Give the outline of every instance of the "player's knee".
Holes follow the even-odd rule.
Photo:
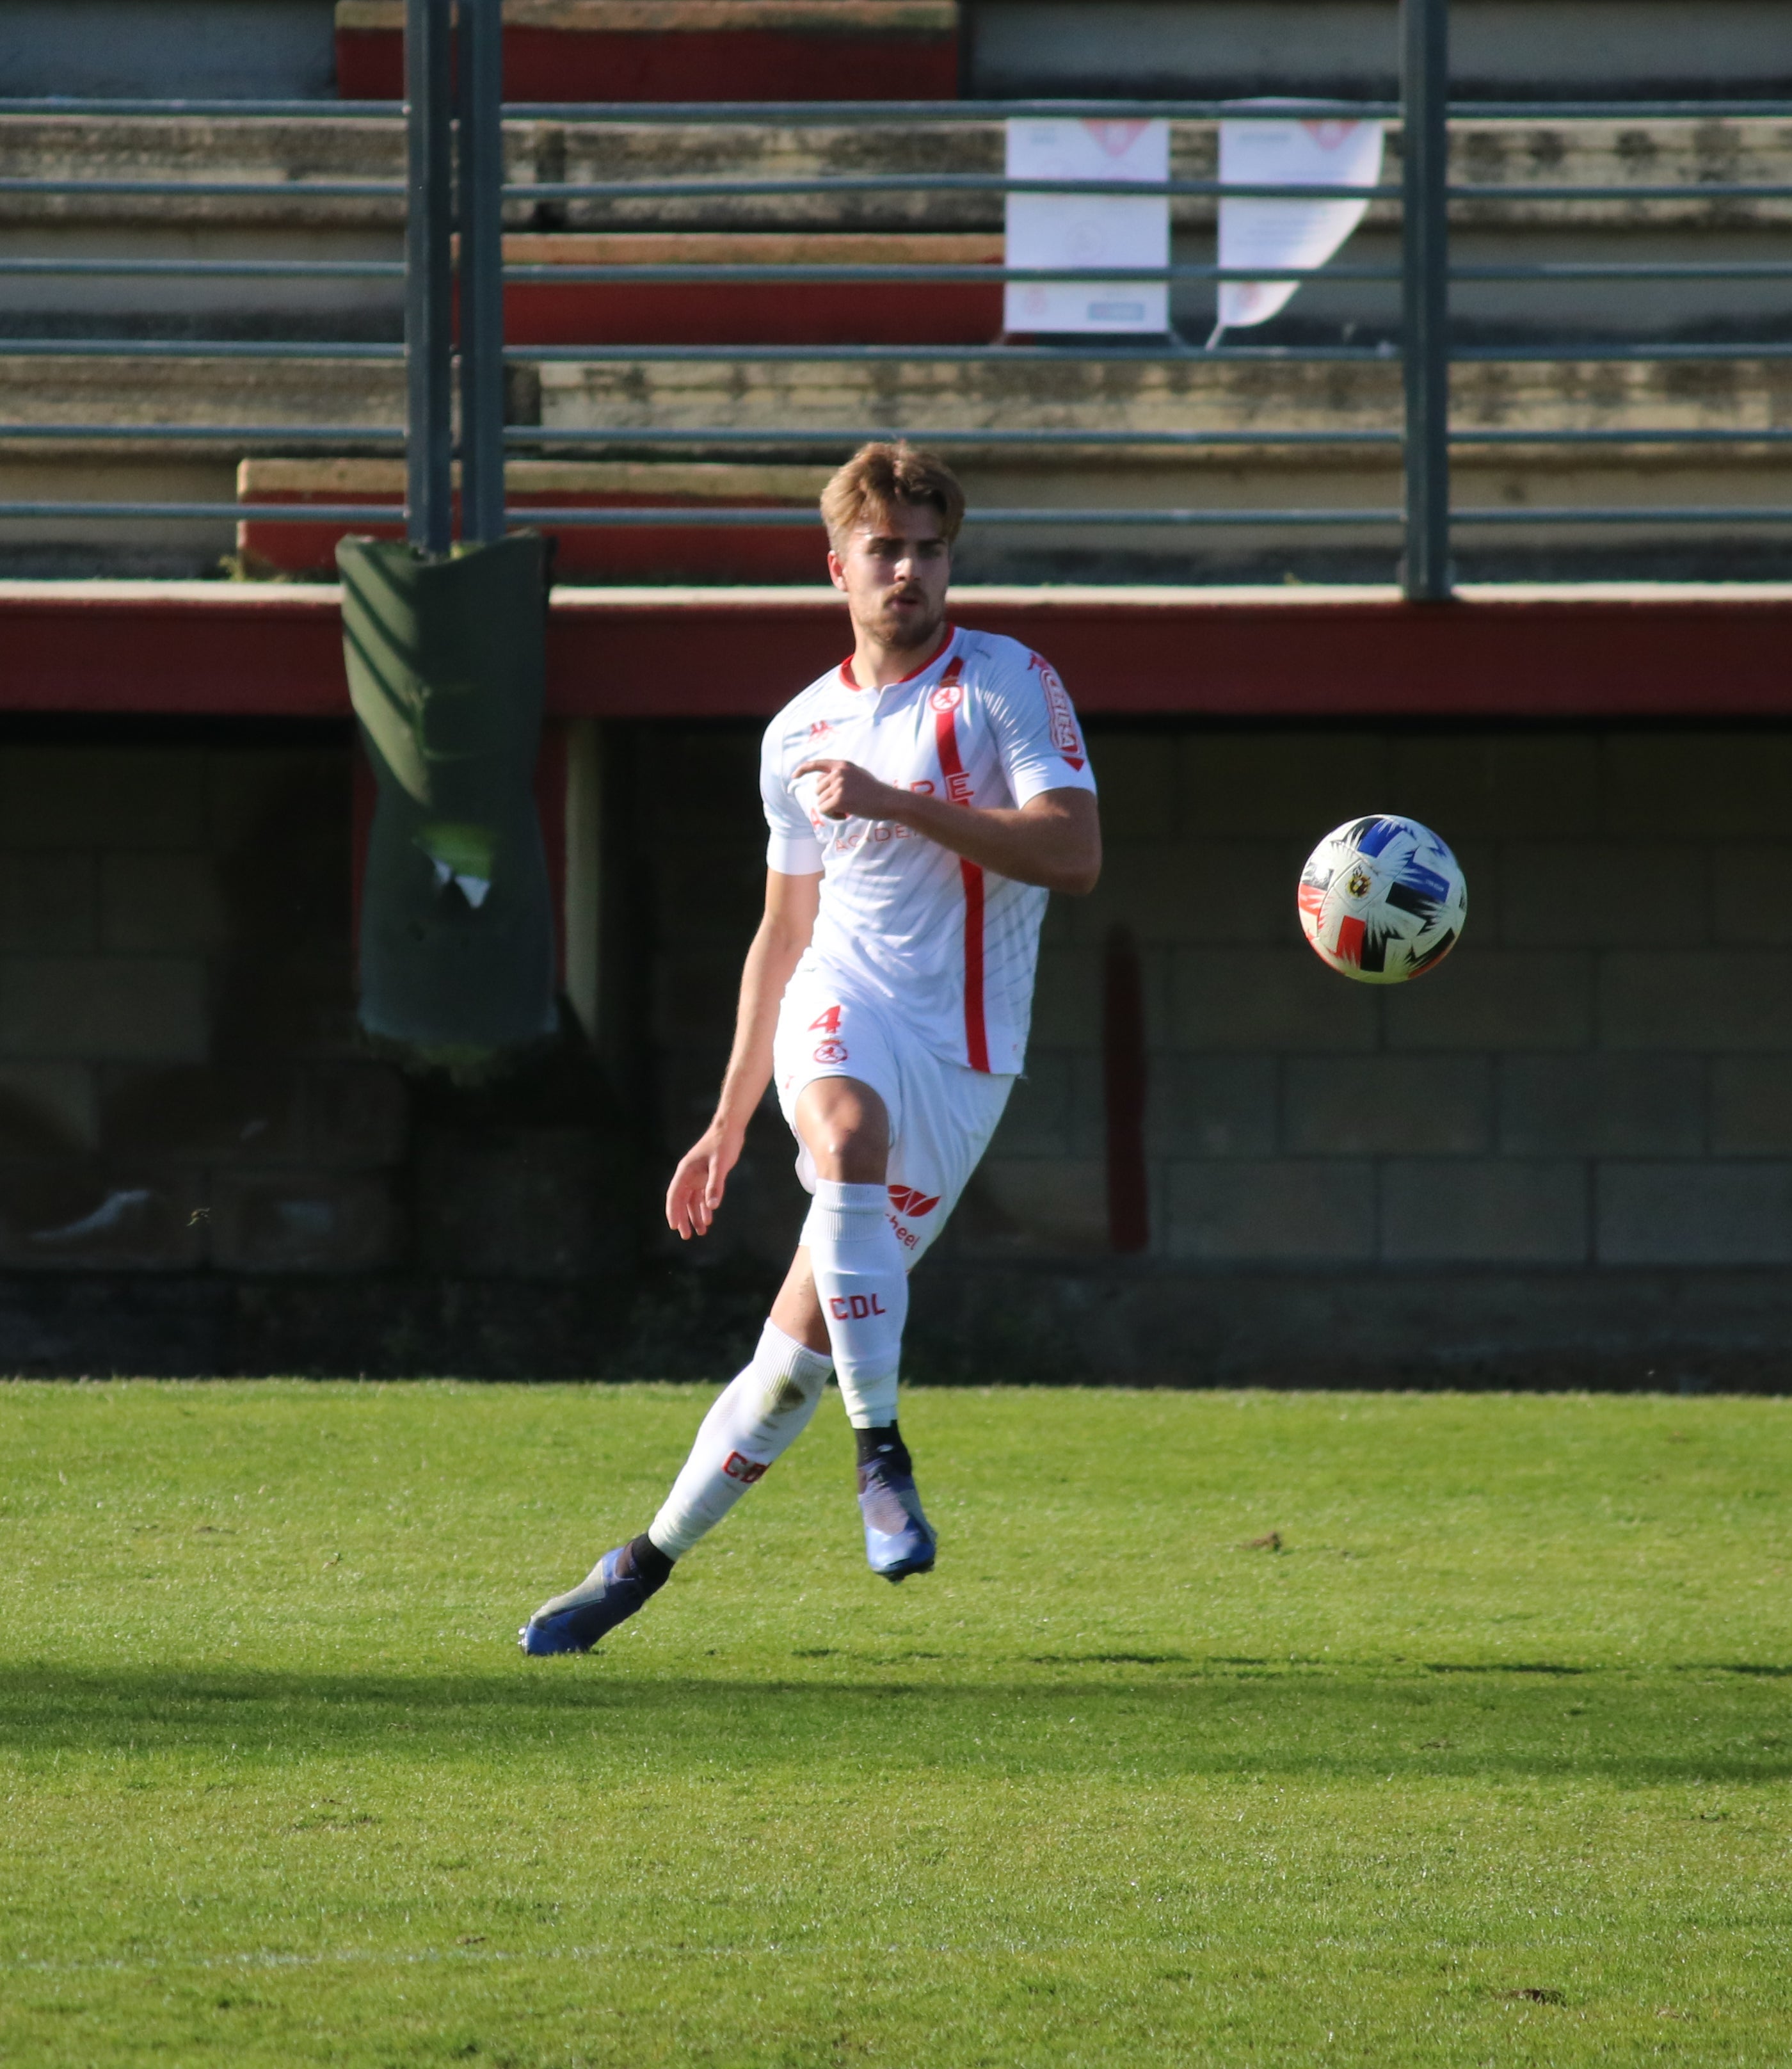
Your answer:
[[[825,1135],[819,1144],[811,1144],[812,1157],[819,1177],[845,1184],[882,1184],[889,1161],[887,1148],[881,1132],[874,1137],[861,1134]]]
[[[816,1081],[805,1089],[798,1104],[798,1128],[821,1175],[843,1182],[881,1182],[888,1159],[889,1120],[882,1100],[870,1086],[841,1078]]]
[[[872,1109],[857,1102],[839,1101],[804,1117],[802,1133],[818,1176],[839,1182],[878,1184],[884,1181],[888,1161],[888,1128],[880,1102]]]

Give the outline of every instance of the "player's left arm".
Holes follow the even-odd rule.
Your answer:
[[[1018,807],[980,807],[954,804],[938,797],[918,794],[884,783],[853,762],[829,759],[804,763],[794,774],[817,773],[817,808],[829,819],[861,818],[901,825],[1008,879],[1077,896],[1094,890],[1102,864],[1098,799],[1089,790],[1069,787],[1043,790]]]

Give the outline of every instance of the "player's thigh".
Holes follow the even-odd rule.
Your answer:
[[[1012,1076],[975,1072],[922,1051],[903,1055],[903,1122],[893,1140],[887,1177],[893,1219],[908,1262],[912,1265],[932,1245],[950,1218],[1000,1122],[1014,1082]]]
[[[824,980],[805,977],[794,982],[784,996],[774,1039],[772,1075],[780,1108],[798,1143],[797,1172],[805,1186],[813,1191],[817,1172],[808,1137],[799,1119],[808,1088],[835,1083],[865,1088],[882,1105],[886,1145],[902,1124],[902,1083],[888,1030],[875,1008],[829,991]],[[852,1095],[821,1093],[818,1097],[829,1103]]]

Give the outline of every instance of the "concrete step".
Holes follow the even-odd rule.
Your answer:
[[[240,182],[250,192],[223,195],[0,192],[0,230],[173,222],[198,231],[220,226],[295,228],[403,226],[404,137],[397,120],[331,111],[303,119],[0,114],[0,178]],[[1792,184],[1792,120],[1684,118],[1570,121],[1542,119],[1457,123],[1452,130],[1451,178],[1501,190],[1498,199],[1453,203],[1457,226],[1774,230],[1792,222],[1792,198],[1734,199],[1714,190],[1717,182]],[[507,178],[515,185],[716,179],[801,179],[905,172],[1000,174],[1004,152],[1000,124],[618,124],[513,119],[505,124]],[[1000,231],[1004,211],[1000,194],[904,194],[513,200],[505,205],[512,231],[748,230]],[[1172,173],[1176,179],[1211,180],[1217,173],[1215,125],[1181,121],[1172,125]],[[1634,190],[1620,200],[1527,198],[1526,190],[1614,185]],[[1196,196],[1173,204],[1179,227],[1203,227],[1214,221],[1215,202]],[[310,191],[326,182],[392,182],[391,191],[344,197]],[[1714,190],[1689,197],[1655,198],[1650,190],[1688,185]],[[1393,205],[1375,204],[1368,226],[1396,224]],[[1400,138],[1391,134],[1387,181],[1397,182]]]
[[[506,337],[511,344],[724,343],[989,343],[1002,330],[1001,284],[841,284],[509,282],[505,294]],[[511,234],[503,239],[506,264],[552,268],[654,265],[1000,265],[1004,239],[992,234],[747,233]]]
[[[955,0],[503,0],[504,93],[511,101],[693,101],[951,99],[959,92],[958,10]],[[404,0],[336,0],[336,84],[344,99],[402,99]]]
[[[630,429],[727,426],[763,431],[772,448],[777,429],[878,425],[955,431],[1080,430],[1108,438],[1171,431],[1398,429],[1402,421],[1402,373],[1395,359],[1291,363],[1131,356],[1077,361],[982,360],[638,361],[594,354],[578,361],[538,362],[515,370],[512,422],[540,426],[548,443],[556,431],[603,428],[625,441]],[[1766,430],[1792,424],[1792,361],[1766,358],[1710,361],[1468,362],[1453,369],[1451,418],[1458,430]]]
[[[780,429],[934,428],[965,434],[1031,429],[1088,433],[1098,442],[1168,431],[1399,429],[1402,373],[1394,358],[1305,363],[1140,356],[1094,360],[848,358],[760,362],[728,358],[646,361],[596,352],[571,361],[524,361],[511,369],[510,420],[552,447],[556,433],[604,431],[625,448],[633,431],[723,428],[753,433],[760,455],[776,457]],[[0,385],[18,421],[109,428],[106,447],[118,455],[148,447],[132,431],[165,424],[337,425],[372,431],[402,427],[405,378],[401,361],[88,356],[68,359],[10,355],[0,345]],[[1456,430],[1770,431],[1792,426],[1792,361],[1761,357],[1708,361],[1469,362],[1453,369],[1452,414]],[[0,451],[24,450],[0,428]]]

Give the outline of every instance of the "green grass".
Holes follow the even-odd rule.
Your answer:
[[[938,1573],[894,1591],[863,1569],[838,1403],[641,1617],[593,1657],[525,1663],[513,1647],[520,1617],[651,1512],[701,1408],[694,1390],[260,1384],[0,1387],[0,2063],[891,2065],[1726,2063],[1792,2059],[1791,1400],[918,1392],[904,1414],[944,1544]]]

